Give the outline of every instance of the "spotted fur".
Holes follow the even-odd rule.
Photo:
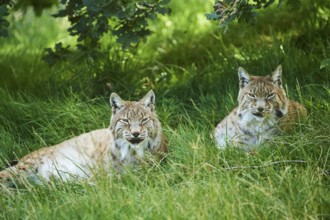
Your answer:
[[[250,75],[241,67],[238,69],[239,83],[240,88],[238,98],[238,106],[218,124],[215,130],[215,137],[218,148],[225,148],[228,143],[249,150],[253,147],[259,145],[266,140],[271,138],[278,134],[283,130],[289,130],[292,126],[294,122],[298,121],[300,116],[306,116],[306,110],[304,106],[288,99],[282,85],[282,69],[279,65],[276,70],[271,75],[265,76],[254,76]]]
[[[109,128],[100,129],[85,133],[56,145],[49,147],[42,148],[29,154],[12,164],[7,168],[0,172],[0,179],[2,183],[10,182],[14,179],[27,178],[34,180],[38,183],[48,181],[52,178],[67,180],[79,178],[85,179],[91,177],[100,169],[110,173],[113,169],[122,170],[124,165],[135,165],[140,161],[145,159],[145,154],[149,153],[152,157],[156,155],[156,159],[161,159],[167,151],[165,139],[163,135],[160,123],[155,112],[155,95],[151,90],[143,99],[137,102],[124,101],[115,93],[111,94],[110,101],[112,108],[112,114]]]

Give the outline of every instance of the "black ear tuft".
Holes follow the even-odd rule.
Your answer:
[[[110,105],[112,106],[112,110],[113,114],[117,113],[123,106],[124,105],[124,101],[115,93],[112,93],[110,97]]]
[[[241,67],[238,68],[239,84],[240,88],[243,88],[247,86],[250,80],[250,75]]]
[[[272,74],[271,76],[274,84],[279,87],[282,87],[282,67],[280,64]]]
[[[139,102],[143,104],[144,106],[148,108],[152,111],[154,111],[155,107],[155,95],[153,91],[151,90],[145,95],[146,96],[139,101]]]

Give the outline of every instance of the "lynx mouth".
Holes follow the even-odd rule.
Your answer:
[[[264,114],[262,113],[257,112],[255,113],[251,113],[254,115],[258,117],[264,117]]]
[[[137,144],[141,143],[144,139],[138,138],[133,138],[129,140],[128,141],[133,144]]]

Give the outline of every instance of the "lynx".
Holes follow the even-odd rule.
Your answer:
[[[11,166],[0,172],[0,179],[2,183],[9,183],[14,179],[27,178],[37,180],[48,181],[52,178],[59,179],[66,181],[75,178],[81,178],[85,179],[91,177],[100,169],[110,173],[114,169],[119,171],[126,165],[134,165],[145,159],[147,155],[151,155],[151,159],[161,159],[167,151],[166,141],[163,135],[161,125],[155,112],[155,96],[153,91],[149,91],[145,97],[139,101],[123,101],[117,94],[112,93],[110,97],[110,103],[112,107],[112,114],[109,128],[100,129],[85,133],[56,145],[49,147],[42,148],[27,155],[18,161],[15,165]]]
[[[265,140],[270,139],[279,134],[284,130],[288,130],[292,127],[293,123],[298,121],[301,116],[305,117],[307,113],[304,106],[288,99],[282,85],[282,68],[281,65],[270,75],[266,76],[254,76],[250,75],[241,67],[238,69],[239,83],[240,88],[238,96],[238,107],[234,108],[231,113],[224,118],[217,126],[215,130],[215,137],[218,148],[224,149],[228,143],[235,146],[242,148],[248,151],[264,142]]]

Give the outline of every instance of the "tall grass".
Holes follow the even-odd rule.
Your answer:
[[[308,120],[297,127],[293,134],[281,137],[274,143],[266,144],[252,155],[233,149],[222,151],[217,150],[210,136],[212,128],[206,120],[210,118],[211,109],[202,112],[187,109],[186,112],[177,112],[177,124],[174,129],[168,125],[170,118],[163,122],[165,132],[168,137],[171,151],[164,164],[127,171],[124,175],[110,178],[100,177],[95,180],[95,186],[84,183],[62,183],[58,182],[45,186],[34,186],[9,193],[3,193],[0,199],[1,212],[0,216],[5,219],[28,218],[36,219],[73,218],[97,219],[102,218],[174,218],[184,219],[191,218],[202,219],[209,218],[270,219],[287,218],[293,219],[329,217],[329,168],[330,141],[328,135],[330,109],[326,99],[320,99],[310,106],[311,113]],[[7,97],[6,105],[20,106],[9,112],[20,117],[15,124],[7,112],[1,112],[6,139],[2,139],[2,155],[13,158],[12,150],[20,157],[27,152],[44,145],[50,145],[84,131],[107,125],[109,116],[106,102],[100,101],[81,102],[73,95],[63,100],[53,100],[41,101],[35,98],[27,97],[23,98]],[[166,114],[173,111],[172,106],[160,105],[157,112],[161,118],[166,118]],[[215,104],[208,100],[199,102],[203,106],[215,106]],[[205,122],[195,119],[199,115],[205,118]],[[15,125],[20,126],[20,132],[15,133]],[[320,90],[325,96],[327,91]],[[182,104],[178,104],[182,110]],[[22,143],[17,142],[20,138]]]
[[[55,183],[45,186],[38,186],[2,194],[0,200],[1,212],[0,216],[5,219],[28,218],[36,219],[75,218],[97,219],[104,218],[162,218],[185,219],[190,218],[203,219],[210,218],[269,219],[287,218],[291,219],[312,218],[329,218],[329,165],[330,143],[328,135],[329,125],[329,107],[326,100],[319,100],[314,103],[315,107],[311,107],[312,113],[309,119],[298,127],[294,133],[280,138],[275,143],[266,144],[252,155],[233,149],[218,151],[209,135],[212,129],[209,123],[195,120],[199,114],[209,118],[207,113],[197,113],[192,110],[181,112],[182,117],[178,117],[175,129],[167,125],[170,120],[163,121],[165,133],[169,138],[170,152],[164,164],[127,171],[124,175],[110,178],[100,177],[95,180],[95,186],[84,183]],[[86,130],[106,126],[108,119],[107,104],[102,101],[100,105],[93,102],[82,103],[73,96],[63,101],[49,100],[45,102],[49,107],[45,108],[40,100],[28,98],[5,102],[11,105],[21,106],[19,110],[11,110],[17,115],[21,115],[22,121],[18,124],[23,126],[18,134],[5,127],[7,139],[1,145],[6,151],[2,154],[13,158],[10,151],[14,151],[20,156],[31,150],[36,149],[41,145],[49,145]],[[173,109],[159,105],[158,112],[161,118]],[[15,126],[8,123],[12,121],[3,111],[2,123],[8,122],[7,126],[11,128]],[[216,105],[208,101],[201,101],[201,105]],[[24,139],[22,145],[18,145],[18,138]],[[28,145],[29,149],[22,149],[24,145]],[[31,113],[39,116],[29,117]],[[16,147],[6,145],[15,143]],[[27,127],[28,122],[34,124]]]
[[[108,95],[113,90],[126,99],[136,100],[152,86],[156,93],[157,112],[169,141],[170,152],[163,164],[129,170],[123,175],[110,177],[100,174],[92,185],[84,182],[52,182],[47,185],[24,187],[18,190],[3,191],[0,197],[0,219],[221,219],[326,219],[330,217],[329,166],[330,144],[330,108],[329,69],[319,69],[319,62],[327,56],[327,45],[321,35],[316,35],[306,48],[296,44],[297,37],[281,26],[267,25],[273,20],[278,22],[282,16],[271,10],[272,19],[268,18],[266,12],[260,15],[257,27],[234,25],[225,34],[217,29],[215,24],[204,20],[203,14],[212,10],[212,1],[193,1],[171,1],[173,11],[171,17],[160,17],[161,22],[152,24],[151,29],[155,32],[135,55],[111,53],[109,57],[85,63],[50,68],[40,61],[44,49],[66,36],[59,24],[47,18],[46,14],[39,20],[30,15],[31,22],[19,21],[11,28],[11,33],[16,36],[22,32],[21,37],[0,40],[0,87],[0,167],[5,167],[5,161],[18,158],[38,148],[55,144],[86,131],[108,126],[110,115]],[[235,106],[238,90],[237,69],[240,65],[252,74],[267,75],[279,64],[283,64],[283,76],[290,98],[301,102],[308,108],[308,118],[298,124],[292,132],[279,137],[273,142],[267,143],[250,155],[236,149],[217,150],[211,136],[214,126]],[[45,28],[39,36],[34,25]],[[102,77],[95,80],[94,74]],[[111,83],[110,90],[105,84]],[[90,78],[83,78],[89,74]]]

